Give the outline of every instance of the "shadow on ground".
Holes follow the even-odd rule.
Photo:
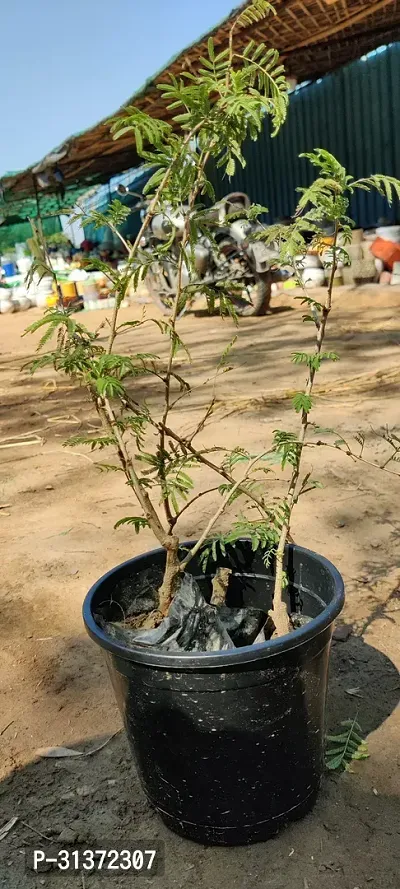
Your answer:
[[[18,821],[2,841],[1,885],[9,889],[36,889],[41,885],[56,889],[79,885],[95,889],[105,886],[104,876],[94,874],[84,880],[52,871],[37,875],[25,870],[25,860],[29,846],[46,844],[45,837],[61,847],[60,835],[68,827],[73,844],[80,848],[148,848],[160,841],[165,843],[165,875],[149,879],[135,876],[135,880],[167,889],[192,885],[199,889],[224,888],[252,889],[261,886],[276,889],[349,889],[368,886],[395,889],[397,868],[393,857],[398,831],[398,799],[388,794],[377,794],[364,763],[357,764],[353,773],[326,777],[315,809],[304,820],[291,825],[274,839],[262,844],[231,849],[198,846],[169,832],[148,804],[141,789],[124,734],[120,733],[94,755],[64,759],[42,759],[14,772],[0,786],[0,829],[9,818],[18,817]],[[398,672],[390,660],[359,637],[352,637],[346,642],[333,645],[327,728],[335,730],[342,719],[357,714],[366,735],[382,726],[399,701]],[[93,737],[77,745],[77,749],[92,750],[106,739]],[[127,885],[126,876],[108,873],[107,886]],[[348,696],[348,688],[358,688],[360,697],[356,699]],[[385,756],[395,758],[395,750],[386,749]],[[63,745],[63,738],[54,738],[54,744]]]

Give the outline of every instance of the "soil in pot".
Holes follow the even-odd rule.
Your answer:
[[[343,605],[343,584],[336,570],[325,559],[293,545],[287,549],[287,568],[290,581],[287,593],[288,604],[301,625],[290,635],[258,644],[211,651],[170,651],[132,641],[129,646],[109,634],[94,619],[102,608],[102,619],[118,623],[117,610],[128,605],[124,596],[143,570],[161,568],[165,554],[159,550],[123,564],[103,577],[88,594],[84,608],[85,623],[92,638],[106,650],[109,671],[145,792],[167,825],[180,834],[203,843],[230,844],[252,842],[272,836],[287,822],[303,816],[312,807],[317,795],[323,769],[324,715],[329,651],[334,619]],[[274,578],[272,570],[265,568],[261,553],[253,553],[245,540],[219,564],[232,570],[227,601],[228,608],[251,608],[266,613],[270,609]],[[198,562],[190,567],[206,599],[211,595],[211,576],[203,576]],[[113,609],[105,615],[104,608],[107,601]]]

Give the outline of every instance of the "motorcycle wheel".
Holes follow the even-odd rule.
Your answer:
[[[258,278],[256,284],[251,288],[248,299],[237,297],[232,298],[232,302],[238,315],[247,317],[252,316],[262,316],[268,313],[270,307],[271,295],[271,277],[269,273],[267,275]]]
[[[169,317],[173,315],[174,303],[176,296],[175,288],[171,287],[165,276],[158,268],[155,272],[151,271],[148,276],[148,281],[150,289],[150,295],[164,316]],[[187,302],[178,313],[176,318],[181,318],[184,314],[187,308]]]

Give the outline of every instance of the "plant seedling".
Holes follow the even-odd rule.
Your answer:
[[[301,468],[305,447],[318,445],[310,415],[314,408],[313,388],[316,375],[325,361],[338,361],[338,355],[323,346],[332,305],[334,277],[338,261],[346,256],[345,246],[351,239],[351,221],[347,215],[350,196],[358,189],[376,188],[390,200],[393,192],[400,196],[400,183],[391,177],[377,176],[355,180],[327,150],[319,149],[307,155],[317,174],[312,186],[302,189],[292,225],[260,226],[255,236],[267,246],[275,244],[281,265],[291,264],[299,275],[296,257],[307,252],[311,232],[311,248],[321,250],[321,222],[329,222],[334,230],[329,281],[324,302],[318,302],[304,290],[301,300],[305,307],[303,321],[315,325],[314,350],[293,352],[292,361],[306,372],[305,386],[293,398],[293,408],[299,419],[298,432],[277,429],[258,455],[239,446],[207,449],[198,443],[200,434],[213,415],[217,377],[226,371],[235,339],[228,343],[210,384],[210,399],[201,418],[189,432],[182,432],[176,422],[176,409],[191,392],[190,384],[181,373],[182,356],[191,359],[178,331],[178,315],[195,290],[204,292],[211,312],[218,294],[220,312],[237,321],[232,299],[236,284],[229,280],[220,281],[218,291],[191,279],[195,275],[194,246],[202,235],[214,239],[208,211],[201,199],[216,200],[206,171],[210,158],[230,177],[238,165],[245,166],[243,145],[246,138],[258,139],[266,115],[270,116],[275,134],[284,122],[288,104],[287,82],[276,51],[252,40],[238,53],[234,40],[242,28],[274,12],[267,0],[257,0],[236,17],[230,31],[228,47],[218,52],[211,37],[197,74],[184,71],[159,85],[162,100],[173,115],[171,125],[130,107],[111,124],[115,138],[129,132],[134,137],[137,152],[154,171],[145,188],[149,206],[136,239],[131,244],[118,230],[131,210],[115,200],[105,213],[94,211],[85,219],[100,227],[106,224],[126,249],[126,264],[121,272],[98,260],[92,264],[110,279],[116,300],[105,345],[99,331],[91,331],[61,304],[30,326],[28,331],[44,330],[39,345],[40,355],[31,364],[32,371],[51,366],[86,388],[102,425],[98,434],[69,438],[68,446],[87,444],[94,451],[112,447],[117,461],[99,464],[103,472],[121,471],[139,509],[116,523],[130,525],[136,533],[149,527],[166,553],[165,569],[157,606],[150,619],[156,627],[167,614],[186,568],[199,552],[204,565],[242,537],[250,538],[253,550],[261,549],[265,563],[275,557],[275,586],[271,617],[275,635],[284,635],[292,629],[283,595],[286,583],[283,561],[294,506],[301,496],[320,484]],[[167,321],[144,316],[139,320],[121,322],[119,311],[129,286],[144,281],[154,262],[175,262],[177,286],[172,315]],[[180,519],[199,499],[218,489],[221,501],[190,551],[181,554],[179,530]],[[139,350],[132,355],[118,351],[119,336],[129,330],[136,330],[140,342],[145,326],[155,324],[169,348],[166,364],[155,353]],[[157,212],[171,219],[171,238],[150,253],[142,247],[142,238]],[[164,406],[158,411],[136,396],[135,386],[148,378],[157,381]],[[34,231],[35,259],[31,273],[54,275],[40,231]],[[225,509],[240,500],[241,513],[225,534],[219,531],[218,523]],[[279,469],[288,475],[287,494],[279,501],[274,498],[270,478]],[[217,484],[194,492],[194,474],[203,468],[216,472]],[[173,220],[177,213],[184,214],[184,224],[177,254],[170,250],[175,236]],[[244,212],[250,221],[257,220],[266,208],[256,205]],[[349,451],[342,440],[333,447]]]

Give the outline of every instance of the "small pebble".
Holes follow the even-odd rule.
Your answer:
[[[77,788],[77,792],[78,796],[82,797],[86,797],[92,794],[94,789],[87,785],[83,785],[82,787]]]
[[[76,831],[66,826],[59,835],[58,840],[65,843],[75,843],[77,839],[78,835]]]
[[[54,486],[52,485],[46,485],[46,490],[51,491],[49,490],[54,490]]]

